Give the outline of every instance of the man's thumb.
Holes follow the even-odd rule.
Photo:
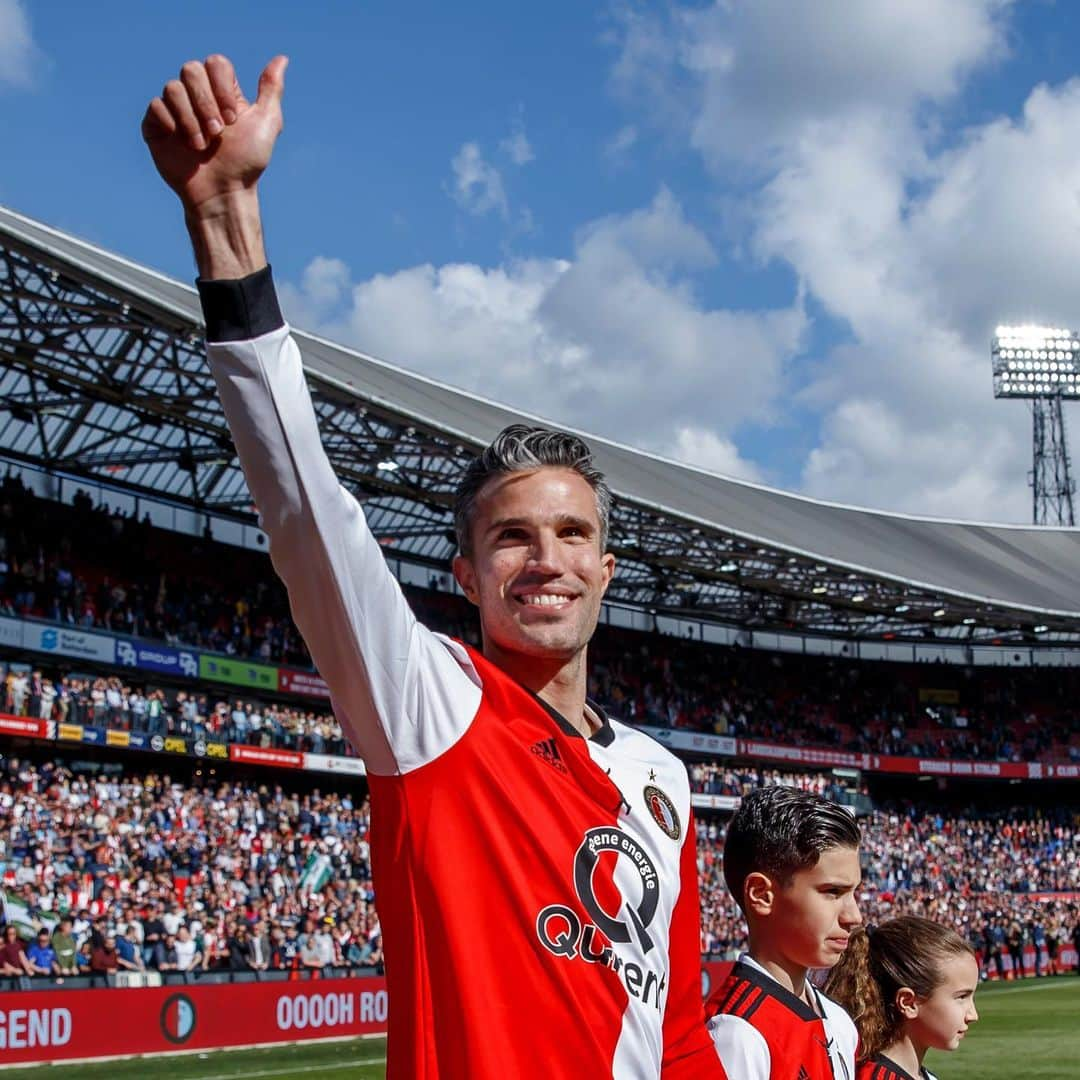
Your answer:
[[[269,62],[259,77],[256,105],[280,104],[284,89],[284,79],[285,71],[288,65],[288,58],[283,55],[278,55]]]

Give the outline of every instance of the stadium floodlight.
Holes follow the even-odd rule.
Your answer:
[[[378,471],[391,473],[395,472],[400,468],[399,464],[391,459],[387,459],[377,463],[376,468]]]
[[[1075,485],[1071,477],[1062,406],[1063,400],[1080,398],[1080,332],[1052,326],[1027,324],[997,326],[991,346],[995,397],[1028,399],[1033,403],[1033,467],[1030,480],[1033,491],[1033,519],[1036,524],[1075,525],[1073,499]]]
[[[1051,327],[1027,325],[997,327],[992,349],[995,397],[1034,398],[1048,396],[1080,398],[1080,332]]]

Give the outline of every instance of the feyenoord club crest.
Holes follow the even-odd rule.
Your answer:
[[[676,809],[672,801],[662,790],[657,787],[651,785],[644,788],[644,797],[646,805],[652,817],[663,832],[673,840],[678,840],[681,835],[681,823]]]

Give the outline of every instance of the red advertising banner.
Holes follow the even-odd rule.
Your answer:
[[[8,992],[0,996],[0,1060],[8,1064],[221,1048],[335,1037],[382,1034],[387,1030],[387,992],[383,978],[171,986],[159,988]]]
[[[1036,778],[1043,776],[1050,779],[1080,779],[1080,764],[1037,764],[1029,766]]]
[[[740,739],[738,743],[738,755],[794,764],[824,767],[844,767],[880,772],[991,779],[1080,779],[1080,764],[992,762],[949,759],[935,759],[832,750],[819,748],[783,745]]]
[[[0,733],[16,736],[45,739],[55,737],[50,731],[50,722],[42,719],[15,716],[7,714],[0,714]]]
[[[329,699],[331,695],[328,687],[322,677],[315,673],[285,668],[278,668],[278,674],[279,684],[278,689],[282,692],[287,692],[325,699]]]
[[[868,762],[865,768],[874,771],[957,777],[1028,779],[1033,777],[1028,763],[987,762],[944,759],[928,759],[883,755],[866,755]]]
[[[810,747],[790,746],[740,739],[738,743],[738,755],[802,764],[825,766],[859,768],[869,768],[867,761],[870,755]]]
[[[249,746],[241,744],[229,744],[229,758],[233,761],[269,766],[300,769],[304,768],[304,756],[302,752],[285,749],[277,749]]]

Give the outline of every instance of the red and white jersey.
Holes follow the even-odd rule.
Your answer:
[[[750,1080],[854,1080],[858,1035],[854,1024],[842,1007],[814,989],[814,1007],[782,986],[747,954],[743,954],[723,983],[714,992],[707,1003],[708,1027],[729,1077]]]
[[[882,1053],[861,1063],[858,1069],[857,1080],[938,1080],[935,1076],[924,1068],[920,1068],[918,1076],[915,1077]]]
[[[593,738],[583,739],[565,720],[476,652],[419,625],[389,570],[356,500],[340,485],[322,448],[297,346],[280,319],[268,270],[239,282],[201,283],[213,372],[276,568],[288,587],[293,615],[332,694],[335,713],[367,765],[372,801],[371,850],[390,996],[388,1077],[412,1080],[464,1080],[724,1077],[723,1069],[705,1029],[701,992],[695,840],[685,768],[647,735],[607,718]]]

